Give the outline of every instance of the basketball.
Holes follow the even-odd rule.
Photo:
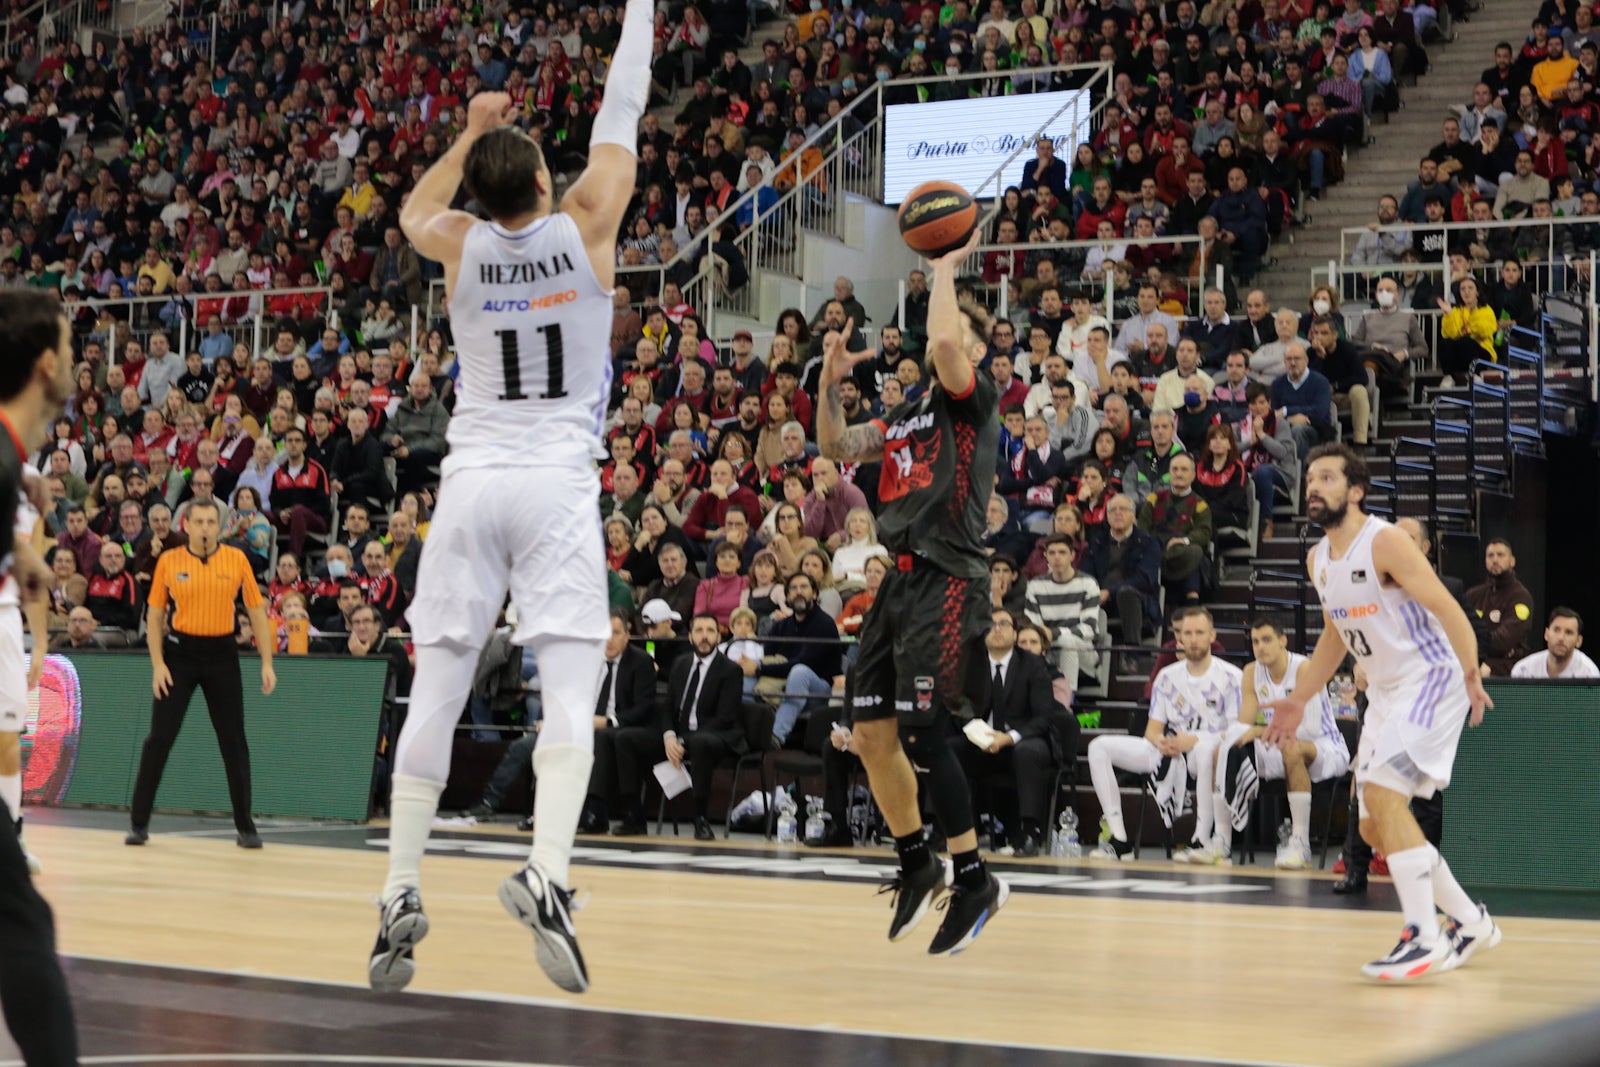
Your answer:
[[[910,248],[927,258],[936,258],[963,246],[969,238],[977,222],[977,204],[960,185],[947,181],[933,180],[917,186],[899,208],[898,221],[902,237]]]

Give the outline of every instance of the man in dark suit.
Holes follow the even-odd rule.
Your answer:
[[[579,833],[602,834],[609,832],[608,806],[610,798],[618,794],[616,742],[621,732],[629,728],[651,729],[657,720],[655,663],[643,648],[630,644],[631,612],[623,608],[613,608],[610,614],[611,636],[607,643],[604,670],[595,710],[594,761],[584,810],[579,822]]]
[[[1132,498],[1119,493],[1107,502],[1107,536],[1092,539],[1082,570],[1096,579],[1100,586],[1101,606],[1121,623],[1122,642],[1127,645],[1140,644],[1147,621],[1159,619],[1159,590],[1162,549],[1154,537],[1134,526],[1135,512]]]
[[[690,632],[690,650],[678,658],[671,668],[665,703],[659,708],[659,726],[619,730],[615,740],[618,783],[627,812],[617,834],[636,837],[646,830],[639,794],[644,774],[664,759],[676,766],[689,761],[695,807],[695,840],[710,840],[714,838],[707,816],[714,770],[726,756],[743,753],[747,747],[742,717],[742,671],[716,649],[721,636],[715,616],[704,614],[693,617]]]
[[[1015,783],[1019,827],[1011,835],[1018,855],[1030,857],[1039,855],[1049,804],[1049,788],[1064,751],[1076,752],[1076,723],[1053,697],[1051,672],[1042,657],[1016,647],[1015,617],[1005,608],[994,608],[986,640],[989,687],[986,721],[993,730],[993,740],[983,749],[970,741],[956,744],[965,772],[981,787],[985,781],[1000,775]]]

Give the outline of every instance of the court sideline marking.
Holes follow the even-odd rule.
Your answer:
[[[1178,1063],[1227,1067],[1309,1067],[1306,1063],[1231,1058],[1224,1059],[1152,1052],[1140,1052],[1010,1041],[1002,1043],[938,1034],[908,1034],[862,1028],[827,1026],[799,1026],[755,1020],[740,1020],[714,1016],[581,1004],[559,999],[479,991],[453,992],[417,991],[401,995],[517,1004],[582,1012],[761,1029],[850,1035],[900,1041],[923,1041],[986,1048],[1003,1047],[1031,1051],[1099,1056],[1132,1061],[1155,1059]],[[63,957],[144,968],[229,976],[286,984],[291,983],[372,992],[367,984],[324,979],[288,978],[251,971],[210,968],[77,953]],[[493,1061],[440,1061],[438,1067],[547,1067],[556,1065]],[[82,1058],[81,1063],[127,1063],[177,1061],[179,1057],[157,1056],[145,1059],[125,1058]],[[329,1059],[324,1062],[387,1063],[415,1063],[432,1067],[429,1061],[358,1059],[344,1061]],[[223,1059],[227,1056],[197,1056],[189,1060]],[[21,1063],[3,1062],[0,1067],[23,1067]],[[286,1062],[282,1059],[239,1062]]]

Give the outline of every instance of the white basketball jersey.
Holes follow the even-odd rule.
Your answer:
[[[493,222],[479,222],[468,231],[456,284],[448,305],[459,365],[458,398],[447,432],[450,449],[445,468],[517,465],[588,464],[603,456],[601,433],[612,377],[610,335],[613,312],[610,292],[601,288],[590,263],[575,221],[567,214],[555,212],[514,233]]]
[[[1312,580],[1319,593],[1323,609],[1343,639],[1345,646],[1360,661],[1372,686],[1385,689],[1420,684],[1442,668],[1459,665],[1439,621],[1428,610],[1398,587],[1384,587],[1372,557],[1372,545],[1376,536],[1391,524],[1370,515],[1342,558],[1335,560],[1327,537],[1318,542],[1312,557]]]
[[[1206,672],[1198,676],[1191,674],[1187,661],[1181,660],[1162,669],[1157,675],[1152,691],[1149,718],[1164,723],[1181,733],[1199,734],[1204,733],[1221,734],[1238,719],[1241,696],[1242,670],[1214,655]]]
[[[1297,738],[1310,742],[1327,741],[1336,742],[1339,748],[1344,748],[1343,738],[1338,729],[1332,704],[1325,688],[1307,703],[1304,717],[1297,731]],[[1281,682],[1274,682],[1267,668],[1258,661],[1254,670],[1254,688],[1258,706],[1292,695],[1297,682],[1298,671],[1308,658],[1289,651],[1287,668]],[[1270,723],[1272,716],[1272,710],[1263,708],[1260,713]]]
[[[30,542],[39,514],[27,497],[25,492],[19,490],[19,497],[14,520],[14,539],[18,541]],[[14,575],[10,573],[10,557],[6,561],[6,575],[0,583],[0,608],[14,608],[20,606],[20,596],[19,587]]]

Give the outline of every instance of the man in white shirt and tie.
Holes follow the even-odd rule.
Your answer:
[[[707,816],[714,771],[724,760],[748,750],[743,721],[742,671],[716,649],[721,635],[714,615],[701,614],[691,621],[689,648],[672,666],[665,704],[659,708],[658,726],[620,727],[614,740],[618,788],[626,811],[617,834],[636,837],[646,832],[639,792],[646,773],[663,759],[678,768],[688,761],[695,807],[695,839],[708,841],[714,838]]]
[[[996,608],[991,614],[991,629],[985,639],[988,656],[983,662],[990,681],[985,723],[990,730],[969,728],[967,742],[956,742],[963,768],[978,787],[979,810],[992,810],[992,794],[985,786],[996,777],[1008,778],[1015,784],[1017,819],[1005,818],[1017,855],[1037,856],[1043,839],[1053,775],[1066,754],[1076,757],[1077,724],[1053,697],[1051,672],[1042,658],[1016,646],[1016,620],[1008,609]],[[981,801],[990,792],[989,805]]]
[[[602,834],[609,832],[610,824],[607,815],[610,800],[617,796],[616,739],[623,728],[649,729],[655,725],[657,713],[655,694],[656,671],[654,662],[643,648],[630,643],[631,614],[627,609],[613,608],[610,615],[611,635],[606,644],[602,680],[595,711],[595,759],[585,806],[579,825],[579,833]]]

